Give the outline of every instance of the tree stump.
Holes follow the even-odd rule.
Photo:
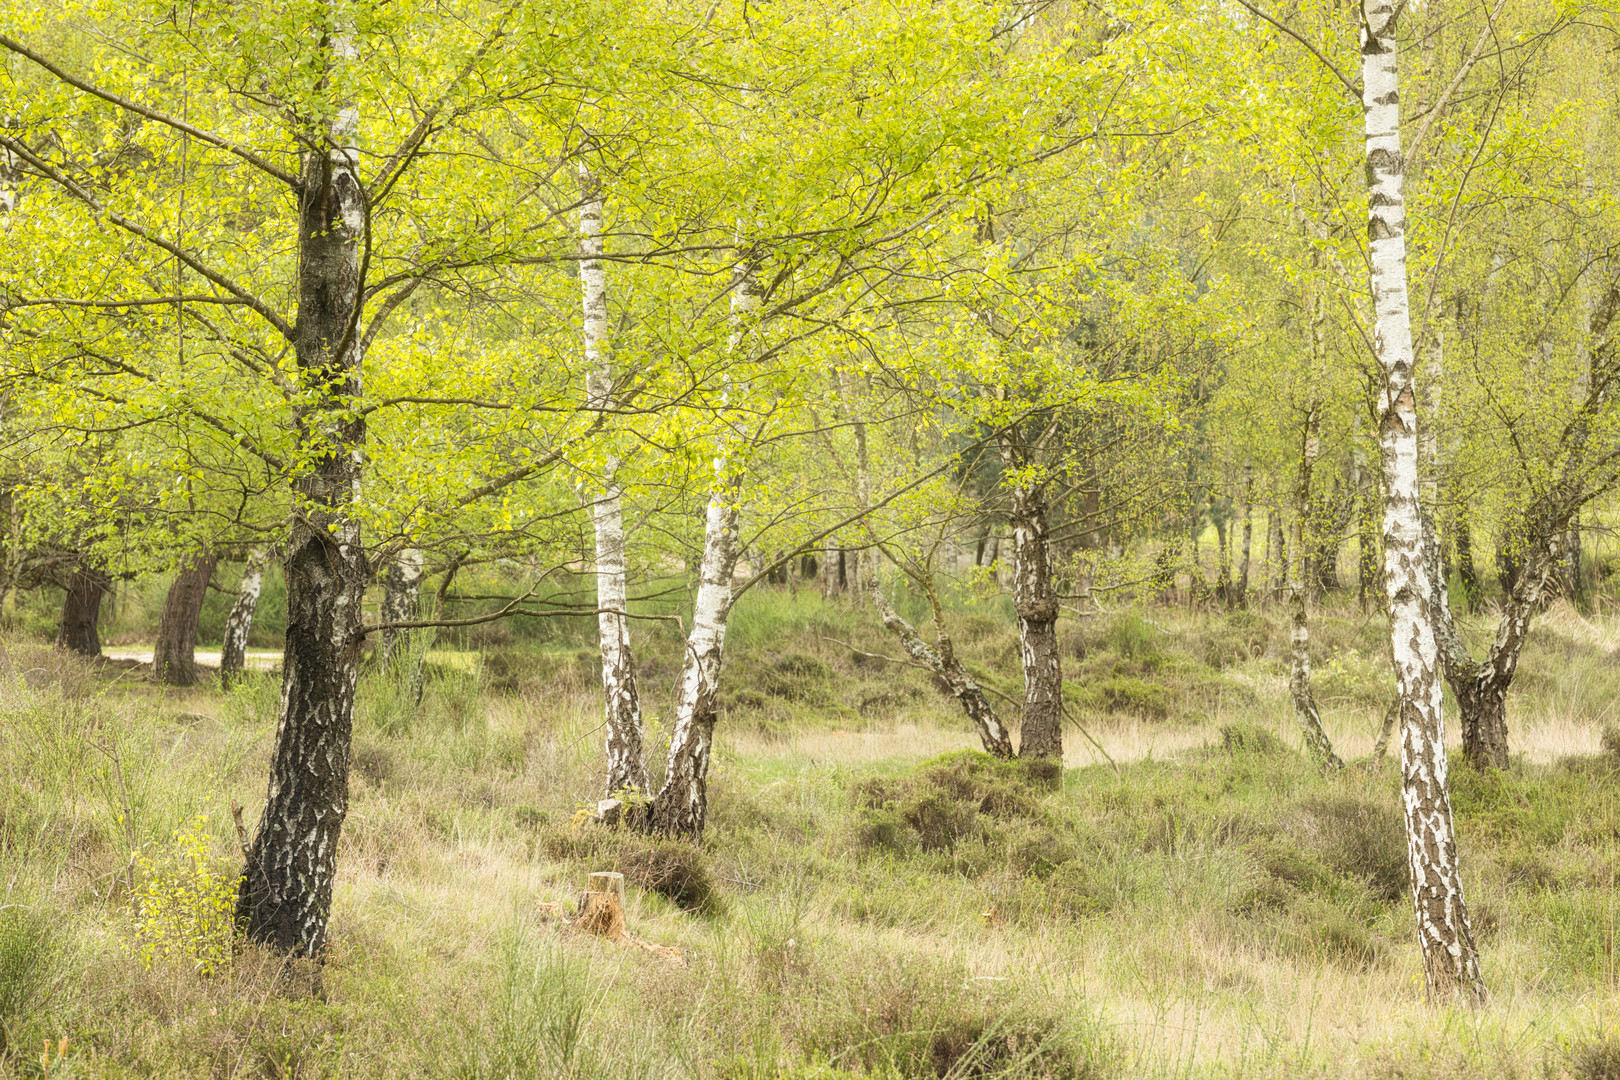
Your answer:
[[[589,875],[589,886],[577,915],[570,914],[564,903],[542,903],[538,905],[541,918],[558,925],[560,929],[605,938],[618,945],[636,948],[665,961],[685,965],[685,955],[679,948],[658,945],[635,936],[628,931],[624,907],[624,875],[616,872],[594,872]]]
[[[572,922],[576,929],[617,941],[628,936],[624,907],[624,876],[616,872],[594,872],[589,875],[588,890],[578,917]]]

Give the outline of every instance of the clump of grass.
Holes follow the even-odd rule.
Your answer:
[[[22,1033],[46,1005],[58,981],[62,958],[61,942],[51,919],[42,913],[20,904],[8,903],[0,907],[0,1059],[4,1058],[13,1046],[26,1044]]]
[[[1245,754],[1264,756],[1275,756],[1286,752],[1287,746],[1271,731],[1251,723],[1232,723],[1221,726],[1222,746],[1226,753],[1234,755]]]
[[[1276,629],[1265,616],[1255,610],[1237,610],[1229,613],[1218,620],[1211,621],[1200,636],[1200,650],[1203,661],[1211,667],[1221,669],[1265,655],[1278,635]]]
[[[1576,1080],[1620,1080],[1620,1038],[1606,1036],[1582,1041],[1571,1048],[1568,1054],[1569,1071]]]
[[[682,910],[705,915],[718,915],[724,908],[724,896],[702,850],[690,843],[647,836],[630,829],[574,824],[543,830],[541,838],[542,849],[553,858],[588,862],[592,871],[612,870],[622,873],[629,882],[646,891],[663,896]]]

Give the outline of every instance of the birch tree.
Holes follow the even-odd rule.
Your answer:
[[[1392,657],[1400,699],[1402,792],[1413,900],[1429,995],[1432,1000],[1483,1000],[1485,990],[1462,887],[1447,777],[1440,662],[1422,520],[1418,468],[1419,439],[1407,274],[1406,230],[1400,124],[1397,25],[1399,10],[1390,0],[1362,0],[1362,86],[1368,191],[1368,236],[1377,359],[1382,377],[1379,417],[1385,495],[1383,533],[1385,588],[1390,620]]]
[[[228,614],[223,637],[220,673],[222,687],[228,690],[232,681],[240,676],[245,668],[247,644],[262,589],[264,570],[269,558],[269,549],[259,545],[250,551],[238,587],[236,597]]]
[[[616,456],[609,455],[603,467],[602,490],[592,495],[591,514],[595,540],[598,622],[605,710],[605,793],[610,797],[626,794],[646,796],[649,785],[644,759],[642,723],[635,666],[629,631],[626,548],[622,497]],[[614,372],[609,329],[607,277],[602,258],[603,184],[589,169],[582,169],[579,220],[581,258],[579,266],[583,317],[583,343],[587,407],[602,412],[613,407]]]

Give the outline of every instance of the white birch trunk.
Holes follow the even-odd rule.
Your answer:
[[[404,548],[397,553],[388,565],[384,578],[384,593],[380,613],[383,624],[420,621],[420,590],[424,575],[424,556],[419,548]],[[404,647],[408,653],[412,631],[408,629],[385,629],[380,632],[381,661],[385,667],[398,663],[397,653]]]
[[[605,792],[610,797],[631,793],[645,796],[649,787],[644,758],[642,718],[627,613],[627,568],[621,489],[616,476],[619,461],[611,456],[605,464],[604,489],[592,504],[591,515],[595,536],[598,621],[605,712]],[[609,337],[606,276],[602,258],[602,222],[604,205],[599,181],[587,171],[582,172],[583,199],[580,211],[581,277],[587,406],[599,411],[611,407],[614,381]]]
[[[268,559],[268,550],[262,546],[250,551],[237,592],[237,596],[228,615],[225,628],[220,673],[222,686],[228,689],[232,679],[244,670],[246,648],[262,587],[264,569]]]
[[[1403,802],[1416,923],[1431,1001],[1483,1000],[1484,988],[1461,885],[1447,778],[1440,667],[1420,506],[1418,433],[1407,278],[1395,8],[1391,0],[1363,0],[1362,68],[1369,203],[1368,233],[1375,317],[1375,347],[1383,378],[1380,437],[1385,485],[1384,542],[1385,589],[1390,612],[1392,655],[1401,705]]]
[[[730,438],[725,437],[714,461],[714,486],[706,511],[704,548],[692,624],[676,698],[675,715],[664,782],[653,803],[651,827],[668,834],[699,838],[706,820],[706,778],[710,762],[725,633],[732,602],[733,576],[738,557],[738,479],[730,455]],[[727,350],[735,358],[743,347],[748,321],[759,304],[753,289],[751,265],[739,261],[732,299],[733,330]]]

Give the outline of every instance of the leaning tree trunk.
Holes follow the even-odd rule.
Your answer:
[[[619,460],[610,457],[605,464],[605,487],[592,503],[591,514],[595,536],[598,622],[605,709],[605,791],[610,796],[627,792],[645,796],[649,785],[644,759],[642,722],[627,611],[627,570],[621,489],[616,477]],[[609,340],[606,273],[601,259],[603,202],[599,179],[585,171],[580,219],[583,344],[588,408],[604,410],[613,405],[613,374]]]
[[[667,834],[695,838],[701,835],[706,819],[706,779],[710,761],[725,633],[732,600],[732,578],[737,558],[738,515],[734,500],[735,485],[725,485],[712,494],[706,516],[705,545],[691,631],[688,635],[685,660],[678,687],[665,780],[652,805],[651,827]]]
[[[1392,656],[1402,713],[1402,789],[1414,909],[1430,1000],[1483,1000],[1485,991],[1461,884],[1447,776],[1440,666],[1419,496],[1418,437],[1404,233],[1405,226],[1395,23],[1398,12],[1392,0],[1363,0],[1362,67],[1369,205],[1370,281],[1376,316],[1375,346],[1382,376],[1380,435],[1385,497],[1383,538],[1385,590],[1390,615]]]
[[[1025,681],[1025,700],[1022,714],[1019,756],[1062,758],[1062,694],[1061,659],[1056,631],[1059,603],[1052,590],[1047,510],[1043,491],[1035,482],[1021,481],[1013,484],[1009,517],[1014,539],[1014,592]],[[1013,459],[1007,439],[1003,441],[1010,465]]]
[[[263,571],[268,558],[268,551],[263,547],[253,549],[249,554],[237,592],[237,597],[228,615],[225,628],[220,671],[222,686],[228,689],[232,680],[245,670],[246,648],[262,587]]]
[[[181,567],[168,591],[154,648],[152,679],[167,685],[185,688],[198,682],[195,658],[199,617],[218,557],[209,550],[194,556]]]
[[[671,835],[700,838],[706,819],[706,779],[710,763],[725,634],[733,600],[733,575],[739,554],[737,497],[740,484],[725,443],[714,461],[715,485],[706,509],[704,550],[699,570],[699,585],[675,705],[675,716],[663,785],[653,800],[649,822],[653,829]],[[735,357],[743,347],[749,321],[758,305],[750,265],[746,259],[738,262],[732,300],[734,326],[728,350]]]
[[[886,629],[893,633],[911,657],[934,673],[948,688],[975,727],[985,751],[1000,759],[1011,759],[1013,750],[1009,733],[996,714],[981,688],[956,656],[951,639],[942,632],[936,633],[939,649],[929,646],[913,626],[897,613],[882,590],[874,582],[870,590],[874,604]]]
[[[1311,486],[1320,444],[1321,398],[1309,401],[1303,426],[1300,467],[1296,484],[1294,532],[1291,545],[1294,561],[1289,578],[1289,595],[1292,613],[1290,688],[1295,714],[1308,752],[1325,768],[1340,769],[1343,765],[1323,727],[1312,690],[1305,557],[1311,539],[1306,532],[1312,495]],[[1313,305],[1313,337],[1320,346],[1320,301]],[[1319,359],[1322,355],[1319,347],[1315,353]]]
[[[287,953],[314,958],[324,957],[340,829],[346,815],[354,700],[363,634],[362,604],[370,572],[352,502],[360,482],[364,423],[353,406],[360,393],[361,246],[367,226],[367,207],[358,176],[358,108],[339,102],[331,124],[330,139],[311,137],[303,158],[299,193],[298,306],[294,348],[304,384],[318,392],[301,421],[301,441],[318,448],[308,470],[295,482],[295,512],[286,550],[287,621],[279,724],[273,752],[267,800],[247,856],[235,917],[248,938]],[[346,63],[357,62],[351,30],[329,27],[332,53]]]
[[[101,656],[101,648],[97,628],[102,600],[112,583],[109,575],[103,569],[86,566],[81,563],[70,577],[66,588],[56,646],[86,656]]]

